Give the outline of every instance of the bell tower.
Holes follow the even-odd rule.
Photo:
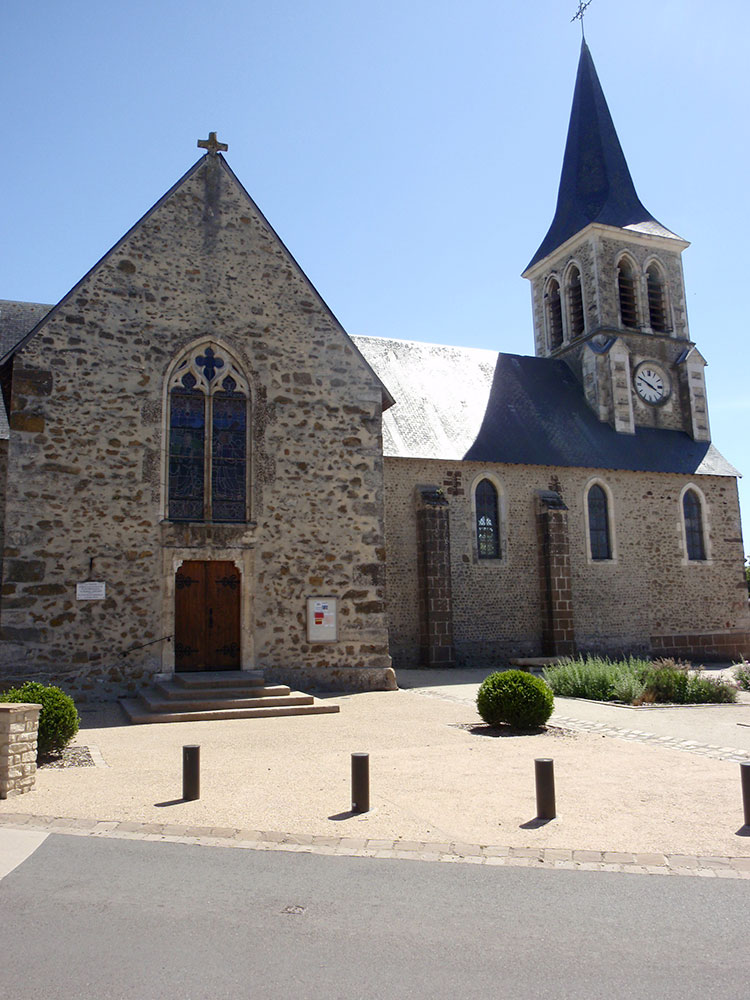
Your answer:
[[[656,427],[684,431],[700,442],[710,440],[704,373],[705,362],[689,336],[681,253],[690,244],[664,227],[644,208],[637,194],[585,39],[582,43],[556,209],[550,229],[523,274],[531,283],[536,356],[564,359],[580,380],[587,400],[599,419],[610,423],[618,432],[633,434],[637,427]]]

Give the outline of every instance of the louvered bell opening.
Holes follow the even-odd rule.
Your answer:
[[[575,269],[571,274],[568,292],[570,327],[571,337],[576,337],[581,336],[584,332],[584,315],[583,308],[582,291],[579,272]]]
[[[562,317],[562,310],[559,285],[554,281],[550,283],[546,296],[547,319],[550,350],[553,351],[561,346],[563,340]]]
[[[632,270],[626,265],[621,265],[618,271],[618,283],[621,319],[623,327],[638,329],[638,320],[636,303],[635,286]]]
[[[668,332],[669,328],[667,320],[664,285],[658,270],[652,266],[647,270],[648,303],[651,329],[656,332]]]

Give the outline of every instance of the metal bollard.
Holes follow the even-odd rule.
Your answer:
[[[361,813],[368,812],[370,808],[369,763],[369,753],[351,753],[351,774],[352,780],[351,787],[352,813]]]
[[[184,801],[196,800],[200,798],[200,745],[183,745],[183,793],[182,797]]]
[[[537,758],[535,762],[536,801],[537,805],[537,818],[548,820],[556,818],[556,809],[554,775],[554,761],[550,758]]]
[[[744,825],[750,828],[750,762],[740,762],[741,782],[744,816]]]

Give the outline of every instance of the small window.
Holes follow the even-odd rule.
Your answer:
[[[647,281],[650,328],[655,332],[668,332],[669,326],[667,319],[666,296],[665,285],[661,271],[656,264],[651,264],[647,270]]]
[[[683,497],[683,511],[687,556],[689,561],[702,561],[706,560],[702,512],[700,498],[694,490],[688,488]]]
[[[563,339],[562,310],[559,283],[554,279],[550,279],[545,296],[545,304],[549,346],[551,352],[562,346]]]
[[[628,259],[621,259],[618,268],[618,287],[621,321],[624,327],[632,329],[638,329],[638,318],[636,296],[636,287],[634,270]]]
[[[567,288],[570,337],[578,337],[584,333],[584,318],[583,301],[580,272],[576,266],[572,266],[569,271]]]
[[[592,560],[608,560],[612,558],[610,541],[608,507],[606,491],[600,486],[594,483],[588,491],[588,512],[590,551]]]
[[[475,498],[477,543],[478,555],[480,559],[499,559],[501,554],[500,541],[498,495],[496,488],[488,479],[482,479],[475,489]]]

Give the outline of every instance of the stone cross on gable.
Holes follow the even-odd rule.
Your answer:
[[[206,149],[210,155],[215,155],[219,151],[228,151],[228,144],[219,142],[217,140],[217,132],[210,132],[208,140],[198,140],[197,144],[198,148]]]

